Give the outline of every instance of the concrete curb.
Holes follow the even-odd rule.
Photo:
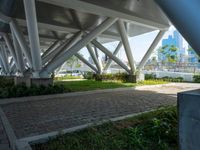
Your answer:
[[[4,129],[5,129],[6,134],[8,138],[8,140],[10,144],[12,150],[15,150],[16,148],[16,147],[15,143],[17,139],[13,130],[8,120],[1,107],[0,108],[0,115]]]
[[[166,84],[152,85],[148,85],[133,87],[117,88],[113,89],[109,89],[86,91],[76,92],[60,94],[49,95],[33,96],[26,97],[12,98],[0,99],[0,105],[9,104],[11,103],[24,102],[30,101],[43,100],[49,99],[62,98],[73,96],[77,96],[86,95],[102,93],[117,92],[121,91],[136,90],[140,89],[157,87],[168,86],[172,86],[176,84],[174,83],[170,83]]]
[[[58,131],[55,131],[39,135],[35,136],[28,137],[22,138],[17,141],[20,143],[27,143],[25,144],[29,143],[30,144],[43,143],[47,142],[50,139],[55,138],[60,135],[77,131],[90,127],[99,126],[97,125],[102,125],[103,123],[119,121],[125,119],[139,115],[157,110],[158,109],[152,109],[152,110],[136,113],[131,114],[123,116],[118,117],[105,120],[97,121],[99,122],[88,123],[83,125],[77,126],[70,128],[63,129]],[[160,109],[162,109],[161,107]]]

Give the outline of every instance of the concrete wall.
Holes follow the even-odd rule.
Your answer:
[[[194,74],[193,73],[189,73],[177,72],[161,71],[143,71],[144,74],[155,74],[157,78],[159,78],[166,77],[166,76],[175,78],[177,77],[181,77],[185,80],[184,81],[192,82],[193,80],[193,76]]]
[[[179,124],[179,149],[182,150],[199,150],[200,148],[200,88],[199,90],[191,91],[180,93],[178,94],[178,98]]]

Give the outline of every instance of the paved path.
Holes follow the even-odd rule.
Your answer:
[[[101,92],[86,92],[86,94],[73,95],[62,97],[64,96],[54,98],[54,96],[44,96],[41,101],[41,97],[37,99],[32,100],[29,98],[23,98],[23,102],[14,102],[7,104],[0,105],[10,123],[18,139],[34,136],[54,131],[60,131],[60,130],[77,126],[93,122],[98,122],[102,120],[107,120],[111,118],[119,117],[150,110],[161,106],[172,105],[176,104],[176,96],[177,92],[198,88],[200,88],[200,84],[180,84],[176,84],[160,87],[150,86],[139,87],[135,90],[130,88],[125,90],[115,90],[107,92],[104,90]],[[1,121],[0,123],[0,130],[1,128]]]

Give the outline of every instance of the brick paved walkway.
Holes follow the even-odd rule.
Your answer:
[[[150,110],[156,108],[160,106],[171,105],[176,104],[176,96],[177,92],[183,91],[187,89],[196,88],[200,88],[200,85],[187,84],[175,84],[177,85],[158,87],[140,87],[136,90],[132,89],[122,90],[123,91],[102,92],[86,93],[86,94],[75,96],[68,96],[60,98],[54,98],[47,96],[47,99],[30,101],[19,102],[1,105],[1,107],[8,119],[18,139],[42,134],[63,129],[77,126],[92,122],[97,122],[102,120],[107,119],[123,116],[131,114]]]

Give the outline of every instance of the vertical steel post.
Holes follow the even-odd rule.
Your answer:
[[[23,0],[24,4],[25,12],[27,23],[28,33],[30,45],[32,59],[33,71],[33,77],[38,78],[39,78],[39,73],[42,68],[42,64],[40,47],[39,38],[38,30],[37,19],[36,13],[35,0]]]

